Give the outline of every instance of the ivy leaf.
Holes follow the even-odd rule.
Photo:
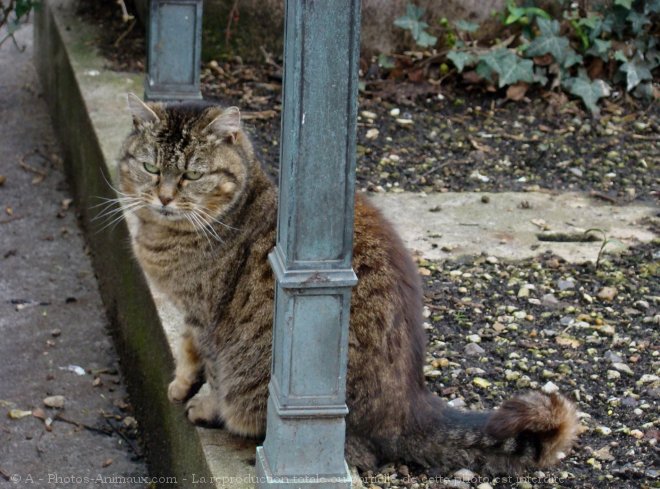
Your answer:
[[[651,24],[651,22],[647,15],[638,12],[634,10],[631,10],[626,19],[631,23],[633,33],[637,34],[641,33],[645,25]]]
[[[644,9],[644,13],[648,15],[648,14],[653,13],[660,13],[660,0],[648,0],[645,2]]]
[[[583,64],[583,59],[582,55],[578,54],[571,48],[569,48],[562,63],[562,67],[566,69],[578,64]]]
[[[460,20],[454,23],[454,24],[457,29],[461,31],[472,33],[478,30],[479,26],[479,24],[471,22],[464,20]]]
[[[592,45],[586,53],[587,54],[595,57],[599,57],[605,61],[608,61],[609,57],[609,52],[611,48],[612,44],[610,40],[595,39]]]
[[[469,53],[462,51],[451,51],[447,54],[447,58],[453,62],[459,73],[462,73],[466,65],[472,65],[476,60],[474,56]]]
[[[404,29],[410,31],[413,38],[418,45],[422,47],[428,47],[433,45],[437,42],[437,38],[427,33],[425,30],[429,25],[421,19],[424,13],[424,9],[421,8],[409,3],[406,10],[406,15],[398,18],[394,21],[394,25]]]
[[[534,68],[534,64],[532,60],[521,59],[513,52],[505,48],[503,48],[486,53],[478,58],[483,62],[493,71],[497,73],[499,77],[499,88],[521,81],[533,83]]]
[[[609,11],[603,23],[603,31],[610,33],[614,32],[621,40],[623,36],[626,28],[629,11],[622,7],[615,7]]]
[[[492,83],[492,75],[493,71],[488,64],[483,61],[479,61],[477,65],[475,70],[478,75],[482,78]]]
[[[619,61],[623,63],[627,63],[629,61],[628,60],[623,50],[616,50],[614,56],[615,60]]]
[[[610,88],[604,81],[599,79],[592,81],[587,75],[585,70],[580,70],[578,77],[570,78],[566,79],[563,83],[564,87],[568,89],[570,93],[581,98],[586,106],[592,114],[598,116],[600,112],[598,105],[599,99],[610,95]]]
[[[527,47],[525,52],[528,57],[540,56],[549,53],[554,57],[557,62],[562,63],[566,56],[566,52],[570,47],[569,40],[565,37],[559,35],[560,25],[558,21],[538,18],[538,26],[541,34],[531,42]]]
[[[652,80],[652,75],[648,64],[638,52],[632,60],[621,65],[620,70],[626,73],[627,86],[626,90],[629,92],[643,81],[646,80]]]
[[[632,0],[615,0],[614,5],[622,6],[623,7],[629,10],[632,9]]]
[[[414,38],[417,44],[422,47],[429,47],[434,46],[437,42],[437,37],[433,36],[429,34],[425,31],[421,31],[418,37]]]

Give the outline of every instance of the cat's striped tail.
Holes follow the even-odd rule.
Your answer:
[[[552,466],[564,457],[577,438],[579,424],[574,405],[562,395],[531,392],[505,401],[497,410],[486,412],[472,412],[453,409],[437,397],[429,396],[420,411],[413,429],[402,444],[408,458],[425,466],[441,469],[461,467],[470,468],[483,475],[492,474],[503,474],[512,475],[531,469]]]

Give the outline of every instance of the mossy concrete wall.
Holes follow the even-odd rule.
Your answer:
[[[182,407],[169,404],[165,390],[173,372],[172,344],[176,336],[176,324],[164,324],[172,319],[156,308],[151,292],[139,267],[131,255],[128,228],[124,222],[105,228],[93,219],[99,211],[99,198],[116,197],[107,182],[111,180],[121,143],[132,123],[126,112],[126,92],[142,93],[143,76],[105,71],[103,61],[93,49],[93,27],[85,25],[73,14],[75,0],[50,0],[35,15],[35,61],[47,102],[65,153],[66,174],[74,192],[85,230],[105,307],[109,316],[131,396],[146,444],[150,473],[157,477],[176,477],[178,487],[199,487],[202,480],[201,487],[253,487],[241,481],[254,473],[248,462],[254,458],[254,445],[236,440],[222,432],[197,429],[186,420]]]

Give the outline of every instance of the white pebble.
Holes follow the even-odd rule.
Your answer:
[[[398,117],[400,114],[400,109],[398,108],[394,108],[390,110],[390,115],[394,117]]]
[[[559,387],[557,385],[550,381],[548,381],[542,388],[541,390],[547,394],[551,394],[556,393],[559,391]]]

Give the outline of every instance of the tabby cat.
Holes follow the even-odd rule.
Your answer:
[[[221,426],[238,435],[261,438],[265,432],[273,317],[274,279],[267,257],[275,244],[277,190],[254,156],[252,145],[241,127],[239,110],[194,103],[165,105],[145,104],[132,94],[128,98],[134,126],[123,147],[119,165],[120,183],[126,209],[140,221],[132,242],[135,255],[146,274],[186,316],[174,378],[167,391],[171,402],[186,402],[188,420],[194,423]],[[554,464],[572,446],[578,427],[574,406],[561,395],[530,392],[506,401],[498,410],[487,412],[464,412],[450,407],[426,388],[423,372],[425,341],[421,318],[422,293],[417,270],[393,228],[363,196],[356,195],[353,265],[359,281],[352,294],[347,381],[346,455],[348,462],[362,469],[373,469],[385,462],[401,461],[444,470],[468,466],[486,473],[512,472]],[[201,378],[211,387],[207,394],[195,393]]]

